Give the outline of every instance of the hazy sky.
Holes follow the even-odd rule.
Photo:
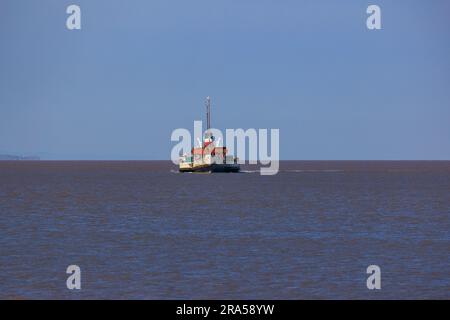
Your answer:
[[[205,0],[176,1],[164,0],[127,1],[0,0],[0,153],[36,155],[46,159],[169,159],[173,142],[169,141],[172,130],[183,127],[193,130],[193,121],[204,119],[204,99],[208,94],[213,100],[212,124],[219,128],[280,128],[280,154],[282,159],[450,159],[450,0],[395,1]],[[366,9],[369,4],[378,4],[382,11],[382,30],[369,31],[366,27]],[[66,27],[66,7],[77,3],[81,8],[82,30],[69,31]]]

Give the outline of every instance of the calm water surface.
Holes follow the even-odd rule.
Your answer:
[[[281,163],[281,172],[274,176],[261,176],[250,167],[240,174],[179,174],[170,162],[20,162],[2,161],[0,168],[0,298],[15,299],[27,298],[40,299],[56,298],[69,299],[107,298],[166,299],[214,299],[243,298],[266,299],[337,298],[390,299],[431,298],[450,299],[450,162],[412,162],[294,161]],[[66,287],[66,267],[72,264],[80,265],[82,272],[82,291],[69,291]],[[382,290],[370,292],[366,287],[366,267],[372,264],[380,265],[382,273]]]

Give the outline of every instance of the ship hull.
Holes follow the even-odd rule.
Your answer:
[[[240,170],[240,165],[238,164],[213,164],[209,165],[200,165],[187,168],[180,168],[179,171],[182,172],[209,172],[207,173],[216,172],[222,172],[226,173],[231,172],[239,172]]]

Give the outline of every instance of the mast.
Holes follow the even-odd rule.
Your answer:
[[[208,131],[211,127],[211,109],[210,111],[211,105],[211,100],[209,96],[206,99],[206,107],[207,115],[206,113],[207,119],[207,129]]]

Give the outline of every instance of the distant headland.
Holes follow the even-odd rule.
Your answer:
[[[40,158],[36,156],[20,156],[16,155],[0,154],[0,161],[5,160],[40,160]]]

